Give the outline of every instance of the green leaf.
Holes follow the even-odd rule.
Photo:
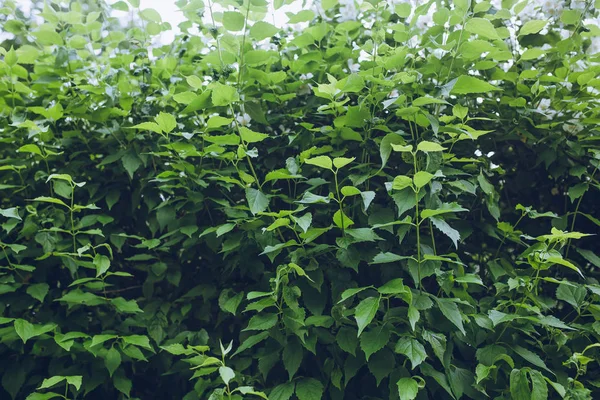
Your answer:
[[[395,190],[401,190],[408,187],[412,187],[413,181],[410,177],[404,175],[400,175],[395,177],[392,183],[392,189]]]
[[[31,394],[25,399],[28,400],[47,400],[52,399],[58,397],[64,397],[61,395],[53,392],[39,393],[36,392]]]
[[[277,314],[273,313],[261,313],[263,314],[258,314],[252,317],[244,331],[253,330],[267,330],[273,327],[277,324],[278,320]]]
[[[240,127],[239,129],[242,140],[248,143],[254,143],[261,142],[267,138],[268,138],[268,135],[266,134],[255,132],[245,127]]]
[[[110,376],[112,377],[114,372],[118,368],[121,363],[121,355],[119,351],[115,347],[111,347],[106,354],[104,362]]]
[[[261,332],[261,333],[251,336],[245,339],[240,346],[233,355],[234,356],[252,347],[266,339],[266,338],[270,336],[268,332]]]
[[[411,361],[412,369],[416,368],[420,364],[424,361],[427,356],[426,351],[423,345],[415,339],[406,337],[401,337],[397,343],[394,350],[397,353],[405,355]]]
[[[293,396],[295,389],[295,382],[288,382],[283,384],[282,384],[275,387],[268,396],[269,400],[289,400]]]
[[[439,208],[435,209],[424,209],[421,213],[421,217],[424,219],[435,216],[450,213],[464,212],[469,210],[462,208],[458,203],[452,202],[454,203],[443,203]]]
[[[235,376],[235,372],[229,367],[225,366],[221,366],[220,368],[219,366],[219,374],[221,378],[226,385],[229,385],[229,383]]]
[[[378,310],[380,301],[380,297],[368,297],[360,302],[356,308],[354,317],[357,323],[358,331],[357,336],[360,336],[362,332],[369,324],[375,316]]]
[[[37,336],[35,326],[29,322],[25,320],[21,319],[14,320],[14,328],[17,334],[25,344],[30,338]]]
[[[130,313],[134,314],[143,312],[139,307],[135,300],[127,300],[122,297],[118,297],[110,300],[111,302],[116,308],[119,312],[126,313]]]
[[[162,19],[159,12],[154,9],[150,8],[148,8],[141,11],[140,11],[139,15],[143,20],[156,23],[161,23]]]
[[[382,380],[390,374],[394,370],[395,364],[395,357],[392,351],[386,348],[384,348],[373,355],[368,363],[369,371],[373,374],[376,379],[377,386],[379,386]]]
[[[375,256],[371,263],[372,264],[390,263],[411,258],[410,256],[402,256],[398,255],[388,252],[384,253],[380,253]]]
[[[323,395],[324,388],[321,382],[313,378],[304,378],[296,382],[296,389],[295,393],[299,400],[321,400]]]
[[[453,228],[444,220],[440,218],[434,217],[429,217],[432,223],[435,227],[449,238],[450,238],[456,248],[458,248],[458,242],[460,239],[460,234],[457,230]]]
[[[177,123],[175,117],[170,114],[164,113],[165,112],[160,112],[158,116],[155,117],[155,120],[160,129],[165,133],[169,133],[172,131],[177,127]]]
[[[523,36],[531,34],[535,34],[539,32],[545,27],[548,22],[547,20],[529,20],[520,28],[518,36]]]
[[[400,400],[412,400],[416,399],[419,389],[418,383],[412,378],[402,378],[397,381],[398,395],[399,393]]]
[[[531,400],[548,400],[548,386],[546,382],[545,378],[540,371],[534,370],[530,370],[529,373],[531,379],[532,385],[531,396]]]
[[[97,254],[94,258],[93,263],[96,268],[96,277],[98,277],[106,272],[110,267],[110,259],[103,255]]]
[[[330,157],[326,156],[318,156],[305,160],[306,165],[307,164],[314,165],[323,168],[331,170],[333,170],[333,163]]]
[[[345,213],[340,210],[338,210],[334,213],[333,220],[334,224],[339,228],[344,229],[354,225],[354,221],[349,218]]]
[[[418,144],[417,149],[419,151],[426,152],[424,153],[432,152],[436,152],[446,150],[446,148],[437,143],[427,141],[423,141]]]
[[[214,106],[228,106],[235,102],[239,100],[239,95],[236,89],[232,86],[224,85],[218,82],[214,82],[209,85],[210,90],[212,88],[212,94],[211,99]]]
[[[163,132],[161,128],[157,123],[153,122],[145,122],[141,123],[131,127],[132,128],[143,130],[148,130],[157,133],[162,134]]]
[[[41,302],[43,302],[43,301],[47,294],[49,290],[49,285],[46,283],[38,283],[32,285],[27,288],[26,293],[37,300]]]
[[[387,294],[399,294],[404,293],[409,290],[404,286],[402,278],[397,278],[389,281],[382,286],[377,289],[382,294],[386,295]]]
[[[456,80],[450,92],[450,93],[455,94],[466,94],[483,93],[487,93],[493,91],[501,90],[501,89],[475,77],[464,75],[460,75]]]
[[[475,17],[468,20],[465,25],[464,29],[468,32],[479,35],[481,37],[496,40],[501,40],[501,39],[492,23],[488,20],[483,18],[479,18]]]
[[[355,157],[349,158],[341,157],[337,157],[333,159],[333,165],[338,169],[342,168],[355,160]]]
[[[510,393],[513,399],[529,399],[531,398],[527,376],[527,372],[526,369],[513,369],[510,374]]]
[[[458,307],[456,303],[450,299],[444,299],[435,297],[435,299],[442,314],[451,322],[466,336],[462,321],[462,316]]]
[[[556,291],[556,295],[557,299],[564,301],[571,305],[578,310],[582,306],[584,301],[587,294],[587,290],[582,286],[565,282],[558,286]]]
[[[44,202],[56,204],[69,208],[70,207],[61,200],[56,198],[43,196],[39,196],[31,201]]]
[[[239,12],[235,11],[227,11],[223,13],[223,25],[227,30],[232,31],[239,31],[243,29],[245,24],[245,19],[244,15]]]
[[[303,348],[295,337],[292,337],[288,342],[284,348],[283,353],[283,363],[285,368],[288,373],[289,379],[291,381],[298,370],[302,362],[303,356]]]
[[[252,188],[246,188],[246,198],[248,202],[250,210],[254,216],[258,213],[263,212],[268,208],[269,204],[269,200],[260,190]]]
[[[364,332],[360,338],[360,346],[363,351],[365,355],[366,360],[368,361],[371,355],[377,352],[383,348],[387,345],[390,339],[391,333],[390,329],[385,326],[380,326]]]
[[[271,24],[263,21],[258,21],[253,24],[249,31],[249,36],[258,41],[274,36],[275,34],[279,32],[278,28]]]
[[[338,345],[342,350],[355,356],[356,348],[358,344],[357,330],[351,327],[345,326],[341,327],[336,336],[336,341]]]
[[[1,215],[7,218],[11,218],[19,220],[23,220],[20,216],[16,207],[11,207],[13,208],[4,209],[0,209],[0,215]]]
[[[426,185],[433,179],[434,175],[428,172],[424,171],[420,171],[415,174],[413,178],[415,186],[418,189]]]

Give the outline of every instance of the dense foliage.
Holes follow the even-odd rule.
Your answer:
[[[113,3],[54,0],[34,4],[30,14],[21,12],[13,0],[1,2],[0,25],[4,40],[0,55],[0,399],[300,399],[600,399],[600,261],[596,235],[599,229],[600,105],[600,30],[593,1],[448,1],[325,0],[291,14],[285,29],[276,28],[272,9],[287,8],[288,0],[177,0],[186,19],[172,44],[157,45],[156,36],[171,28],[154,9],[139,9],[138,0]],[[130,12],[124,28],[112,11]]]

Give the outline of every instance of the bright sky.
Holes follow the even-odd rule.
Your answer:
[[[175,0],[140,0],[140,9],[152,8],[158,11],[164,22],[169,22],[173,28],[174,32],[163,32],[160,42],[164,43],[170,43],[173,39],[176,33],[179,32],[177,25],[186,19],[175,4]],[[273,20],[268,20],[279,27],[283,27],[287,23],[288,19],[286,12],[296,13],[300,10],[310,8],[310,4],[312,4],[312,0],[306,0],[307,5],[304,7],[302,6],[303,0],[295,0],[292,4],[284,6],[277,10],[272,9],[273,0],[269,0],[269,14],[273,14]],[[25,11],[28,12],[31,4],[31,0],[16,0],[16,4]],[[114,16],[124,18],[129,18],[128,13],[113,10]],[[110,5],[120,0],[106,0]],[[208,23],[209,18],[207,14],[206,18]],[[3,39],[0,34],[0,43]]]

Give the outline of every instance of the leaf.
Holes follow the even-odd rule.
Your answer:
[[[330,157],[326,156],[318,156],[305,160],[306,165],[307,164],[314,165],[323,168],[331,170],[333,170],[333,163]]]
[[[530,370],[529,373],[532,383],[531,400],[548,400],[548,386],[546,382],[545,378],[540,371],[534,370]]]
[[[358,331],[357,336],[359,337],[363,331],[373,319],[379,307],[380,299],[379,297],[368,297],[360,302],[356,308],[354,316],[358,326]]]
[[[240,346],[233,355],[234,356],[252,347],[266,339],[266,338],[270,336],[268,332],[261,332],[261,333],[251,336],[245,339]]]
[[[266,134],[255,132],[245,127],[240,127],[239,130],[242,140],[248,143],[254,143],[261,142],[267,138],[268,138],[268,135]]]
[[[400,175],[395,177],[392,183],[392,189],[395,190],[403,190],[404,188],[411,187],[413,183],[413,180],[409,177],[404,175]]]
[[[155,120],[160,129],[165,133],[169,133],[172,131],[177,127],[177,123],[175,117],[170,114],[164,113],[165,112],[160,112],[158,116],[155,117]]]
[[[355,351],[358,344],[357,332],[356,329],[346,326],[341,327],[336,336],[336,341],[338,345],[342,350],[355,356]]]
[[[424,209],[421,213],[421,218],[425,219],[431,217],[435,216],[449,213],[464,212],[469,210],[462,207],[458,204],[454,202],[450,203],[442,203],[441,206],[436,209]]]
[[[559,285],[556,291],[556,295],[557,299],[564,301],[571,305],[576,309],[579,309],[582,305],[588,291],[582,286],[568,283],[564,283]]]
[[[119,312],[126,313],[130,313],[134,314],[143,312],[139,307],[135,300],[127,300],[122,297],[118,297],[110,300],[111,302],[116,308]]]
[[[277,314],[271,313],[261,313],[263,314],[258,314],[252,317],[244,331],[253,330],[267,330],[275,326],[278,321],[278,317]]]
[[[232,86],[224,85],[218,82],[214,82],[209,85],[209,87],[211,90],[211,99],[214,106],[228,106],[235,102],[239,100],[239,95],[236,89]]]
[[[483,93],[487,93],[493,91],[501,90],[501,89],[475,77],[464,75],[460,75],[457,79],[452,88],[450,92],[452,94],[466,94]]]
[[[376,379],[377,386],[379,386],[382,380],[390,374],[394,370],[395,364],[395,357],[392,351],[386,348],[375,353],[371,359],[368,363],[369,371],[373,374]]]
[[[333,159],[333,165],[338,169],[342,168],[355,160],[355,157],[349,158],[339,157],[337,157]]]
[[[226,385],[229,385],[229,383],[235,376],[235,372],[229,367],[225,366],[221,366],[220,368],[219,366],[219,374],[221,378]]]
[[[283,351],[283,363],[285,368],[288,373],[289,379],[291,381],[298,370],[302,362],[303,356],[303,349],[299,342],[296,338],[292,337],[288,342]]]
[[[371,264],[390,263],[411,258],[410,256],[402,256],[388,252],[384,252],[386,253],[380,253],[375,256],[371,263]]]
[[[340,210],[338,210],[334,213],[333,220],[334,224],[339,228],[344,229],[354,225],[354,221],[353,221],[344,213]]]
[[[520,28],[518,36],[523,36],[531,34],[535,34],[542,30],[546,25],[549,22],[546,20],[529,20]]]
[[[415,368],[424,361],[427,356],[426,351],[423,345],[415,339],[407,337],[401,337],[397,343],[394,350],[397,353],[405,355],[411,362],[411,369]]]
[[[158,23],[162,22],[162,19],[160,15],[157,10],[150,8],[146,8],[148,9],[141,10],[139,14],[141,18],[147,21]]]
[[[510,393],[513,399],[531,399],[527,377],[527,371],[524,369],[513,369],[510,374]]]
[[[402,378],[397,381],[398,395],[399,393],[400,400],[412,400],[416,399],[419,389],[418,383],[412,378]]]
[[[157,123],[153,122],[145,122],[141,123],[131,127],[132,128],[143,130],[148,130],[157,133],[162,134],[163,132],[159,125]]]
[[[397,278],[389,281],[382,286],[377,289],[382,294],[396,294],[405,293],[409,290],[404,286],[402,278]]]
[[[123,166],[127,172],[130,178],[133,179],[134,174],[139,168],[143,164],[139,158],[136,154],[132,152],[128,152],[121,158],[121,162]]]
[[[245,19],[244,15],[239,12],[235,11],[227,11],[223,13],[223,25],[227,30],[232,31],[239,31],[243,29],[245,24]]]
[[[115,347],[111,347],[106,354],[104,362],[110,376],[112,377],[115,371],[121,363],[121,355],[119,351]]]
[[[496,40],[501,40],[501,39],[492,23],[488,20],[483,18],[479,18],[475,17],[468,20],[465,25],[464,29],[469,32],[473,33],[485,38]]]
[[[254,216],[258,213],[263,212],[268,209],[269,203],[269,199],[259,190],[252,188],[246,188],[246,198],[248,202],[250,210]]]
[[[14,328],[17,334],[21,339],[25,343],[32,337],[36,336],[35,326],[29,322],[25,320],[21,319],[14,320]]]
[[[321,382],[313,378],[304,378],[296,382],[296,389],[295,393],[299,400],[321,400],[323,395],[324,388]]]
[[[43,302],[43,301],[47,294],[49,290],[49,285],[46,283],[38,283],[32,285],[27,288],[26,293],[37,300],[41,302]]]
[[[0,209],[0,215],[1,215],[7,218],[11,218],[16,219],[21,221],[22,219],[20,216],[16,207],[11,207],[13,208],[4,209]]]
[[[426,185],[431,181],[434,176],[434,175],[428,172],[424,171],[420,171],[415,174],[413,178],[415,186],[418,189]]]
[[[436,298],[435,299],[442,314],[451,322],[466,336],[466,333],[463,326],[461,313],[456,303],[449,299]]]
[[[263,21],[258,21],[253,24],[249,31],[250,38],[251,37],[258,41],[274,36],[275,34],[279,32],[279,28],[278,28],[271,24]]]
[[[380,147],[380,156],[382,163],[381,169],[383,169],[387,163],[392,152],[392,145],[401,145],[405,143],[405,140],[399,134],[393,133],[389,133],[381,140]]]
[[[293,396],[295,389],[295,382],[288,382],[283,384],[282,384],[275,387],[268,396],[269,400],[289,400]]]
[[[446,148],[437,143],[426,141],[421,141],[417,146],[417,150],[420,151],[427,153],[430,152],[436,152],[446,150]]]
[[[446,221],[440,218],[434,217],[430,217],[430,220],[435,227],[443,233],[449,238],[450,238],[456,248],[458,248],[458,242],[460,239],[460,233],[449,225]]]
[[[390,339],[391,333],[390,329],[384,326],[380,326],[364,332],[360,338],[360,346],[363,351],[365,355],[366,360],[368,361],[371,355],[377,352],[386,346]]]
[[[63,397],[62,395],[52,392],[40,393],[34,392],[27,397],[26,400],[47,400],[52,399],[58,397]]]
[[[39,196],[31,201],[44,202],[56,204],[69,208],[70,207],[61,200],[56,198],[43,196]]]
[[[110,259],[103,255],[97,254],[94,258],[93,263],[96,268],[96,277],[98,277],[106,272],[110,267]]]

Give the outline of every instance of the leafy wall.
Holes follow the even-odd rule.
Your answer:
[[[283,0],[176,1],[187,19],[173,43],[148,47],[169,26],[154,9],[141,9],[135,0],[107,5],[101,2],[56,1],[34,4],[31,16],[18,11],[14,0],[4,0],[0,6],[0,23],[5,41],[0,49],[0,363],[1,399],[300,399],[594,399],[600,397],[600,299],[598,243],[600,150],[597,5],[590,1],[322,1],[290,15],[285,30],[273,26],[272,8],[286,7]],[[111,15],[111,9],[130,12],[127,28]]]

